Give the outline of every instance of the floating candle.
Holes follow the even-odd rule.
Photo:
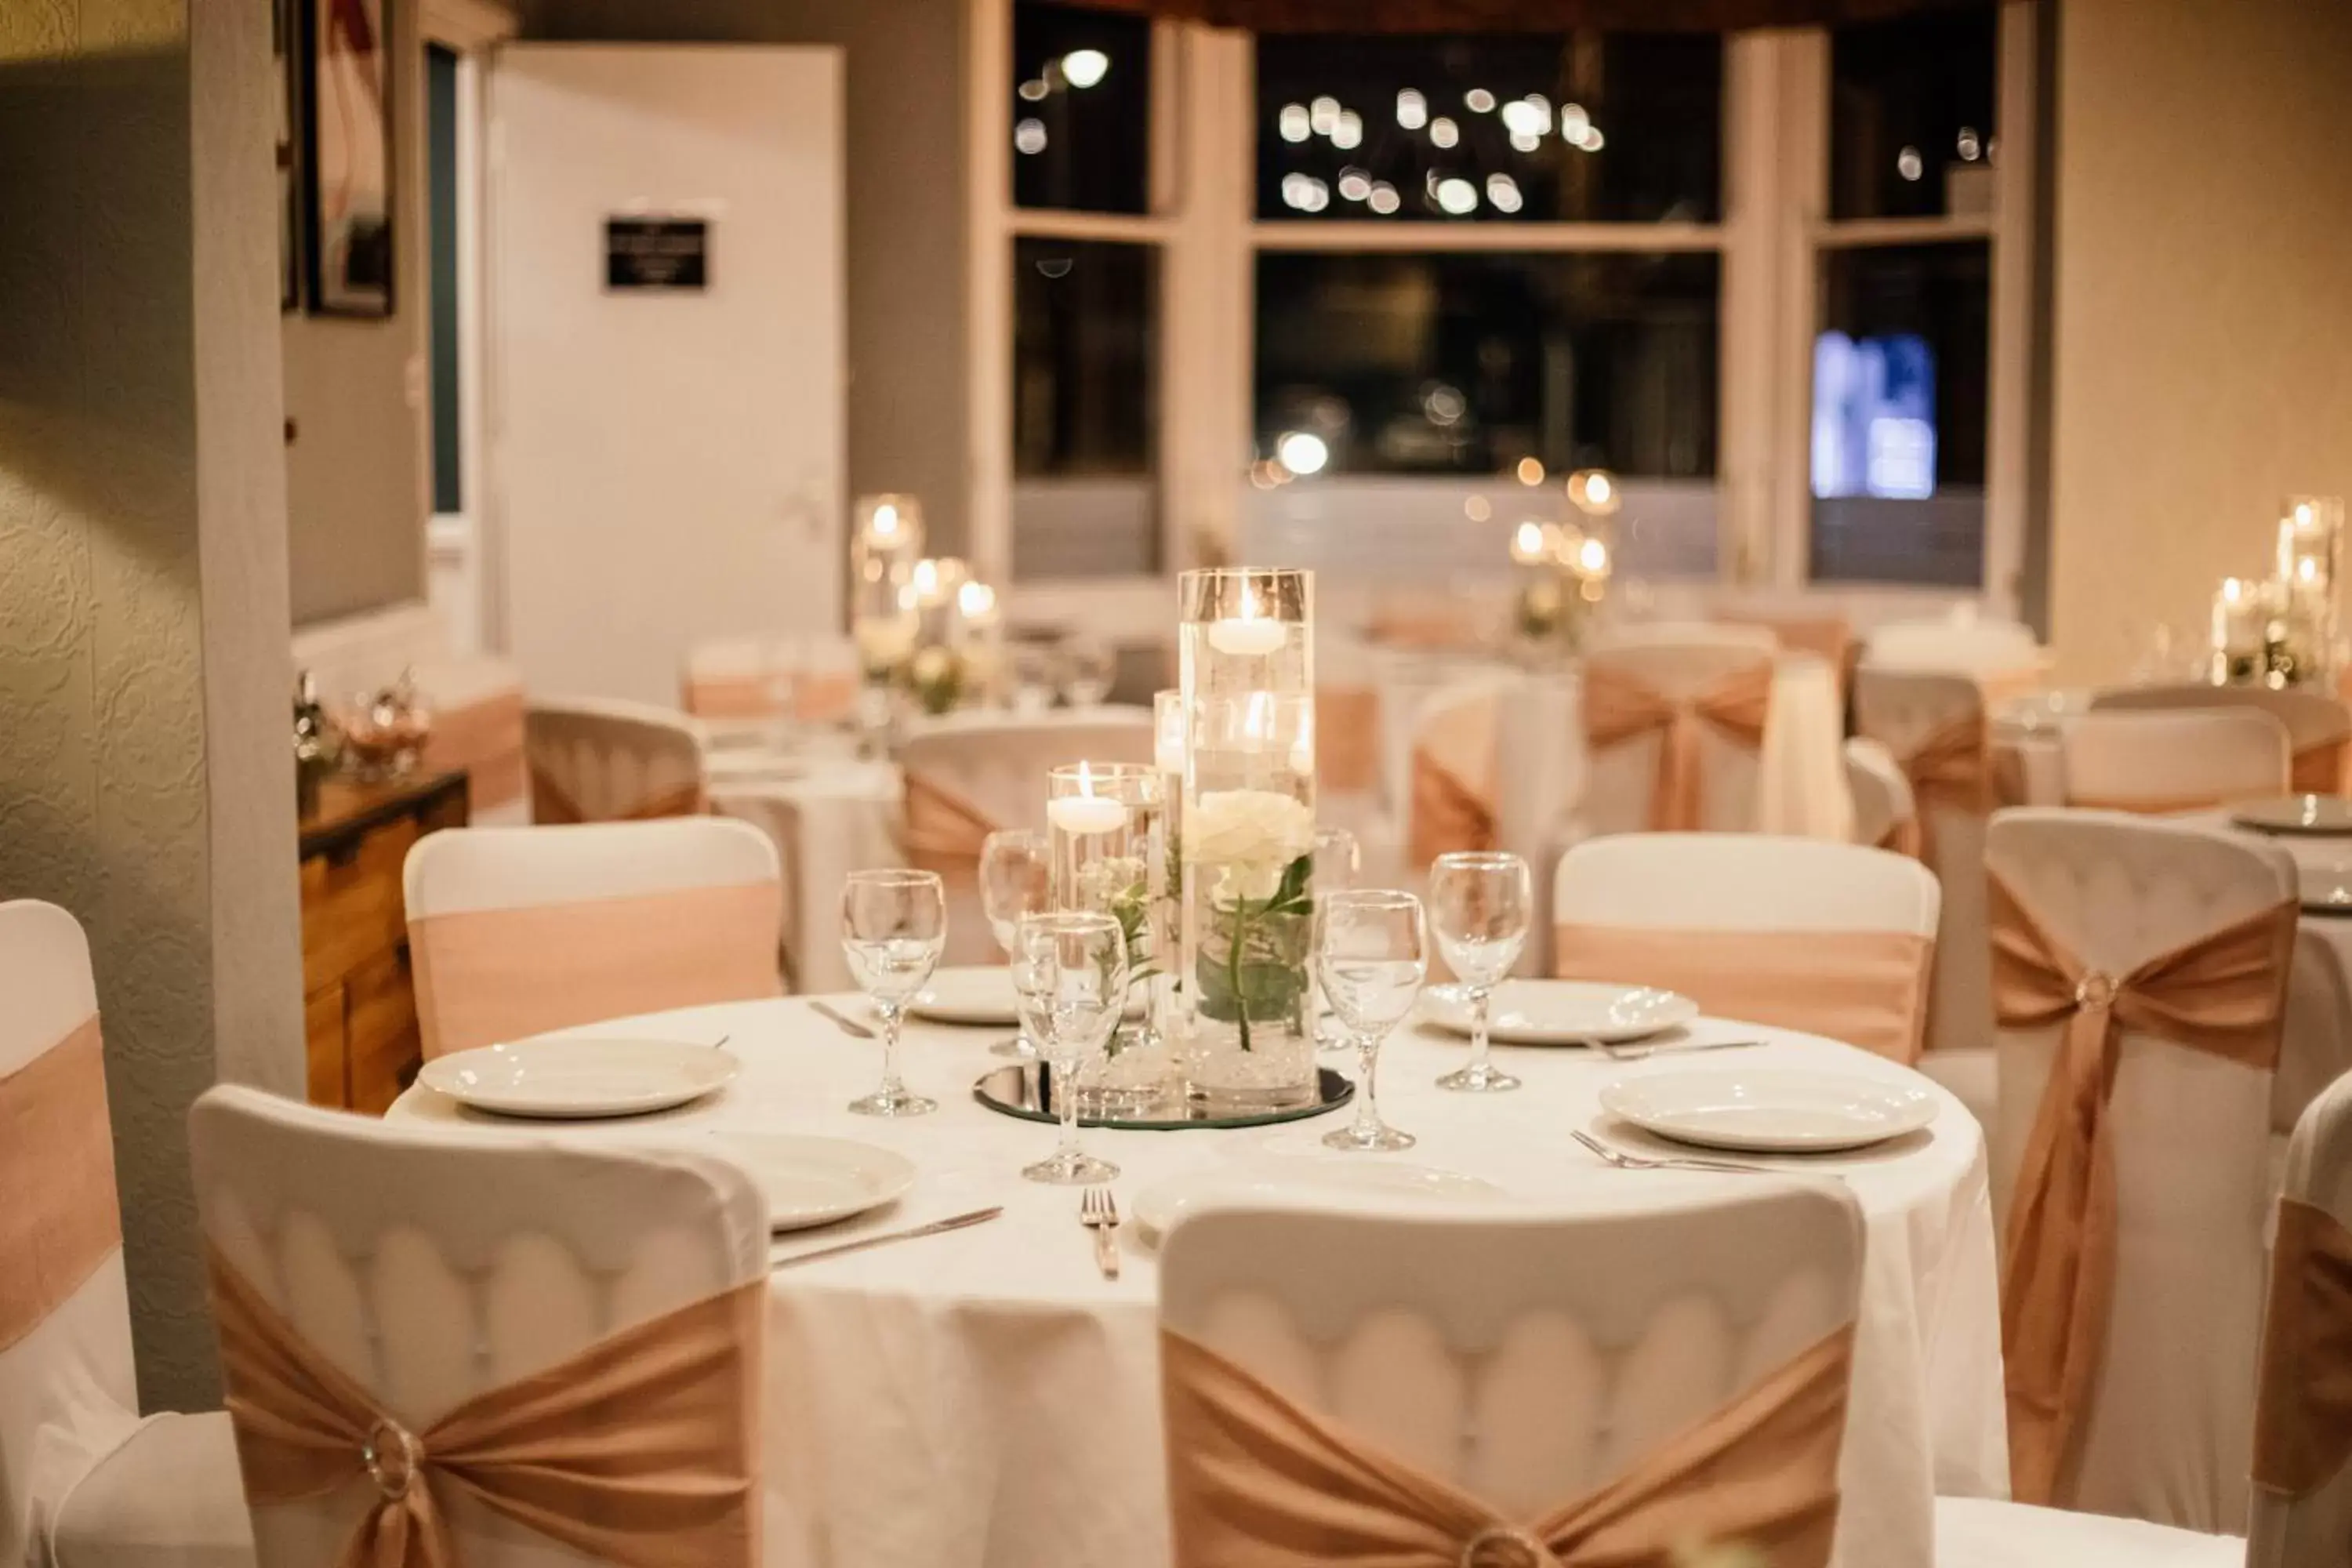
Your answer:
[[[1258,657],[1272,654],[1282,647],[1286,635],[1285,626],[1279,621],[1252,617],[1238,617],[1220,620],[1209,624],[1207,634],[1210,644],[1217,652],[1236,657]]]
[[[1091,781],[1082,767],[1079,781],[1083,794],[1050,799],[1047,804],[1048,823],[1058,830],[1079,837],[1117,832],[1126,822],[1126,808],[1119,801],[1093,795]]]

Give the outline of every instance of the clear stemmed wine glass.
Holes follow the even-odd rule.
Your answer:
[[[1083,633],[1068,636],[1061,645],[1061,694],[1066,704],[1072,708],[1089,708],[1104,702],[1116,681],[1116,651],[1102,639]]]
[[[1349,1151],[1394,1151],[1412,1147],[1415,1137],[1385,1125],[1378,1111],[1375,1084],[1378,1051],[1383,1040],[1412,1011],[1426,973],[1426,931],[1422,902],[1412,892],[1366,889],[1319,895],[1316,905],[1314,947],[1323,991],[1358,1052],[1360,1066],[1354,1118],[1349,1127],[1325,1135],[1325,1145]]]
[[[1123,1014],[1128,980],[1126,935],[1114,917],[1102,913],[1064,912],[1025,915],[1018,922],[1012,952],[1012,973],[1024,1026],[1051,1070],[1042,1080],[1045,1100],[1057,1110],[1062,1134],[1055,1154],[1020,1173],[1029,1180],[1062,1185],[1099,1184],[1118,1176],[1118,1167],[1082,1152],[1077,1125],[1077,1083],[1081,1069],[1105,1049]]]
[[[984,913],[999,948],[1012,960],[1018,924],[1024,916],[1046,912],[1050,906],[1050,847],[1046,834],[1026,828],[994,831],[984,841],[978,866],[978,878]],[[1038,1053],[1025,1033],[991,1046],[992,1055],[1035,1060]]]
[[[906,869],[866,869],[849,873],[842,895],[843,945],[848,966],[883,1024],[883,1080],[876,1092],[850,1103],[854,1113],[880,1117],[910,1117],[936,1110],[937,1101],[909,1092],[897,1073],[897,1055],[906,1005],[930,978],[944,947],[946,916],[943,883],[935,873]]]
[[[1465,1092],[1496,1092],[1519,1089],[1521,1080],[1494,1067],[1489,1060],[1489,1014],[1493,992],[1516,963],[1528,931],[1532,908],[1531,879],[1527,862],[1515,853],[1465,852],[1441,855],[1433,865],[1429,885],[1431,916],[1441,954],[1471,1003],[1473,1024],[1471,1060],[1465,1068],[1436,1079],[1440,1088]]]
[[[1318,827],[1314,839],[1313,884],[1318,896],[1353,888],[1361,870],[1360,843],[1349,829],[1334,826]],[[1318,1049],[1336,1052],[1347,1048],[1349,1042],[1343,1029],[1327,1027],[1326,1009],[1318,983],[1316,994],[1316,1027]]]

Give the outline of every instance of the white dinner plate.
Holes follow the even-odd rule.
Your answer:
[[[593,1037],[543,1037],[457,1052],[425,1063],[418,1080],[473,1109],[510,1116],[549,1119],[589,1119],[635,1115],[682,1105],[719,1089],[735,1077],[740,1064],[729,1051],[704,1044],[656,1039]]]
[[[917,1016],[938,1022],[973,1026],[1013,1026],[1019,1023],[1015,995],[1008,966],[963,966],[937,969],[922,992],[909,1005],[908,1010]]]
[[[2336,915],[2352,915],[2352,865],[2324,865],[2298,862],[2299,902],[2305,911]]]
[[[1619,1080],[1603,1088],[1600,1100],[1608,1111],[1664,1139],[1711,1148],[1753,1152],[1802,1152],[1849,1150],[1878,1143],[1926,1126],[1935,1119],[1938,1103],[1930,1092],[1855,1074],[1788,1069],[1720,1069],[1662,1072]]]
[[[845,1219],[890,1203],[908,1191],[918,1175],[915,1163],[896,1152],[862,1142],[819,1137],[717,1130],[707,1136],[728,1159],[747,1171],[766,1197],[772,1232],[800,1230]]]
[[[1162,1237],[1181,1219],[1208,1209],[1258,1205],[1358,1211],[1429,1206],[1474,1205],[1508,1198],[1506,1190],[1482,1178],[1434,1166],[1342,1154],[1328,1159],[1296,1159],[1265,1165],[1248,1164],[1196,1172],[1146,1185],[1135,1193],[1132,1215],[1146,1232]]]
[[[2306,794],[2269,800],[2243,803],[2231,809],[2231,820],[2240,826],[2266,833],[2330,837],[2352,836],[2352,799],[2333,795]]]
[[[1517,1045],[1611,1044],[1640,1039],[1686,1023],[1701,1015],[1697,1003],[1679,994],[1651,988],[1578,981],[1528,980],[1506,982],[1496,989],[1490,1005],[1490,1037],[1496,1043]],[[1472,1010],[1466,996],[1454,986],[1433,986],[1424,994],[1423,1011],[1430,1021],[1448,1032],[1466,1036],[1472,1031]]]

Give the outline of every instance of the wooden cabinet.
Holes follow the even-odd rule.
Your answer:
[[[402,879],[406,851],[425,834],[467,821],[467,777],[460,771],[376,785],[333,781],[323,786],[317,813],[301,820],[300,876],[309,1099],[314,1103],[379,1115],[413,1079],[422,1058],[406,938]]]

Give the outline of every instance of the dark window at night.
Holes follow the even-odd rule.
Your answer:
[[[1722,42],[1715,36],[1586,33],[1544,36],[1262,37],[1257,46],[1258,216],[1281,220],[1715,221],[1720,216]]]
[[[1014,200],[1019,206],[1124,214],[1143,214],[1149,207],[1151,53],[1151,25],[1145,18],[1023,0],[1013,16],[1013,169]]]
[[[1324,442],[1331,471],[1372,474],[1493,473],[1531,456],[1554,471],[1600,465],[1633,477],[1712,477],[1716,467],[1719,260],[1712,252],[1661,254],[1261,254],[1257,264],[1256,422],[1261,455],[1288,432],[1306,431]]]
[[[1837,28],[1832,36],[1832,216],[1836,219],[1988,214],[1991,207],[1998,18],[1994,7],[1913,16],[1896,21]]]
[[[1015,241],[1014,473],[1023,478],[1148,473],[1152,468],[1158,252],[1148,246],[1024,237]]]

